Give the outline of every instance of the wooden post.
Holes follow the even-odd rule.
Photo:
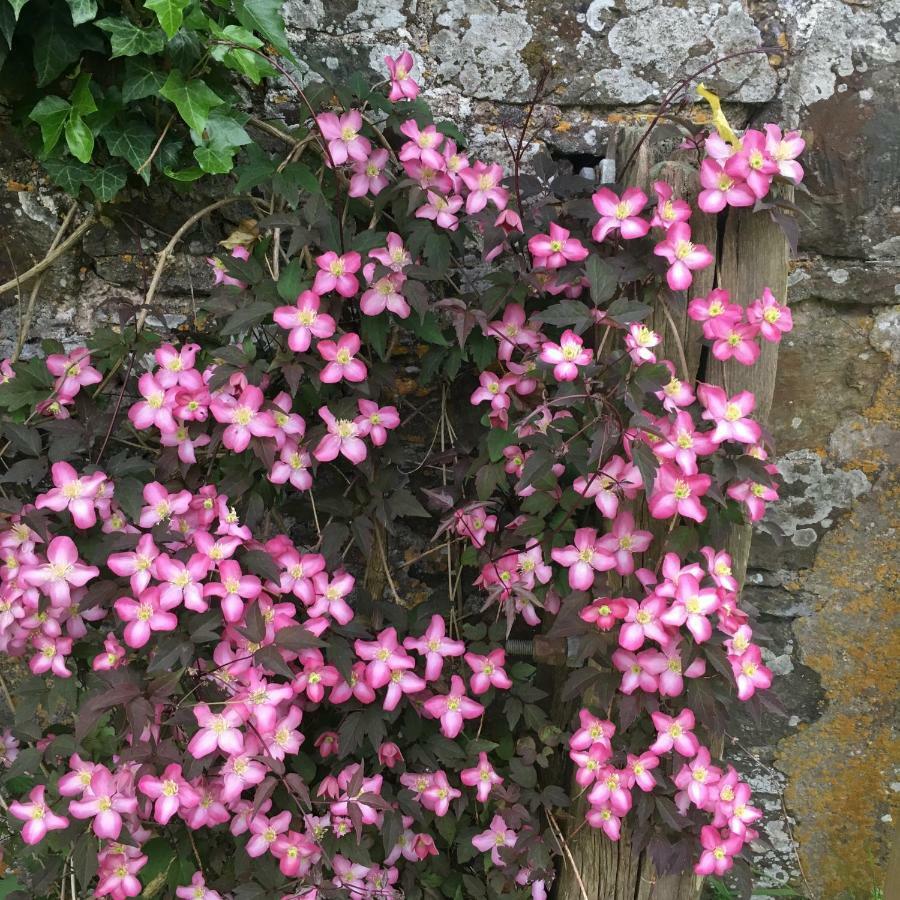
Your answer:
[[[601,831],[582,825],[586,802],[583,797],[573,809],[568,850],[561,858],[557,900],[697,900],[703,880],[691,874],[659,877],[646,851],[635,855],[627,822],[623,824],[621,840],[613,843]],[[781,302],[786,298],[788,249],[784,234],[766,212],[729,209],[725,212],[723,239],[719,241],[719,219],[696,210],[691,219],[693,241],[706,245],[716,258],[716,265],[696,274],[689,297],[706,295],[714,286],[729,290],[732,301],[746,306],[768,286]],[[680,378],[698,379],[724,387],[730,395],[746,388],[757,395],[756,417],[764,425],[771,406],[777,363],[777,344],[764,343],[760,359],[753,367],[720,363],[703,351],[700,327],[686,316],[686,303],[670,304],[665,310],[657,298],[648,324],[661,335],[667,357],[675,364]],[[644,142],[624,180],[630,185],[637,185],[651,197],[651,181],[661,179],[673,185],[676,195],[694,201],[699,187],[696,172],[676,163],[665,164],[651,177],[655,152]],[[743,584],[752,533],[749,526],[735,526],[728,537],[727,548],[734,558],[735,577]],[[619,166],[628,158],[643,130],[629,128],[619,140]],[[664,530],[642,510],[638,517],[655,534],[654,554],[648,554],[645,564],[655,565]],[[680,341],[688,371],[683,372],[676,345]],[[714,742],[713,753],[722,753],[721,742]],[[582,791],[575,785],[573,794]]]

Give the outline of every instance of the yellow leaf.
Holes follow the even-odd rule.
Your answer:
[[[740,140],[731,127],[721,109],[721,102],[718,96],[713,92],[707,89],[703,84],[697,86],[697,94],[710,105],[712,112],[712,121],[719,134],[735,148],[739,147]]]

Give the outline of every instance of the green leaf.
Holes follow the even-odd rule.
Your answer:
[[[97,4],[96,0],[66,0],[70,9],[73,25],[78,26],[91,21],[97,16]]]
[[[515,445],[516,441],[515,431],[511,433],[507,431],[498,429],[492,429],[487,436],[487,446],[491,462],[497,462],[503,459],[503,450],[508,446]]]
[[[289,58],[293,58],[285,35],[284,20],[281,12],[284,0],[235,0],[235,13],[242,25],[269,41],[276,49]]]
[[[236,193],[244,193],[272,177],[277,167],[277,162],[272,159],[257,144],[251,144],[246,151],[246,161],[236,167],[235,172],[238,178],[235,188]]]
[[[126,160],[137,172],[148,158],[152,151],[156,136],[154,130],[147,121],[141,118],[130,117],[121,124],[114,125],[104,130],[103,137],[110,155]],[[145,183],[149,183],[150,175],[149,166],[140,173],[144,179]]]
[[[591,297],[596,305],[600,305],[610,299],[615,292],[618,282],[615,270],[606,262],[595,254],[591,254],[586,264],[586,273],[589,281]]]
[[[190,0],[145,0],[144,6],[154,12],[160,25],[165,32],[167,37],[171,39],[181,26],[185,9],[189,4]]]
[[[164,168],[164,174],[168,177],[176,181],[183,182],[192,182],[201,178],[206,174],[202,168],[197,166],[178,170],[168,167]]]
[[[19,16],[22,9],[26,4],[29,0],[8,0],[9,3],[13,10],[16,21],[18,21]]]
[[[222,329],[221,334],[228,335],[246,331],[272,316],[273,308],[271,304],[257,301],[240,307],[228,320]]]
[[[38,87],[43,87],[54,80],[79,58],[83,45],[71,23],[69,15],[55,6],[52,13],[41,18],[33,33],[33,58]]]
[[[539,312],[534,318],[538,321],[564,328],[570,328],[579,333],[587,329],[593,321],[591,310],[582,302],[570,299],[561,301]]]
[[[123,165],[114,164],[103,168],[97,167],[90,169],[84,180],[84,184],[91,189],[97,199],[103,202],[109,202],[125,187],[127,180],[127,171]]]
[[[233,158],[237,148],[219,147],[209,145],[195,148],[193,155],[203,173],[218,174],[224,174],[230,172],[233,167]]]
[[[8,4],[0,4],[0,31],[6,43],[7,47],[11,47],[16,26],[16,19],[15,14],[12,9]],[[1,44],[0,46],[0,54],[6,53]],[[6,57],[0,57],[0,65],[2,65],[2,60]]]
[[[231,110],[227,111],[217,107],[210,112],[205,129],[208,135],[209,143],[220,148],[234,148],[247,145],[252,143],[252,139],[244,127],[247,117]]]
[[[232,49],[227,52],[222,59],[223,64],[245,76],[258,85],[263,77],[274,74],[276,70],[263,58],[251,50],[243,49]]]
[[[89,73],[82,73],[78,78],[74,87],[69,96],[69,100],[74,111],[80,115],[85,116],[97,111],[98,108],[90,88],[90,81],[91,77]]]
[[[91,173],[91,168],[73,159],[64,159],[45,160],[44,167],[52,180],[67,193],[73,196],[77,195],[79,190]]]
[[[141,54],[155,54],[161,52],[166,42],[166,37],[162,30],[157,28],[141,28],[135,25],[127,19],[122,17],[108,17],[95,22],[96,27],[104,31],[109,35],[112,51],[111,58],[135,56]]]
[[[166,80],[166,75],[157,69],[153,61],[146,57],[131,57],[126,60],[125,67],[125,79],[122,86],[122,99],[125,104],[159,93]]]
[[[84,122],[82,118],[73,111],[70,115],[65,127],[65,133],[67,145],[71,153],[82,163],[89,163],[93,154],[94,142],[94,136],[90,129]]]
[[[173,69],[159,93],[174,104],[182,118],[192,130],[200,134],[204,131],[212,109],[224,103],[202,80],[194,79],[186,82],[181,72]]]
[[[287,303],[294,303],[300,292],[304,274],[299,257],[295,257],[282,271],[277,283],[277,291],[279,296]]]
[[[47,154],[57,143],[61,135],[71,108],[70,103],[54,95],[50,95],[41,99],[30,112],[29,118],[34,121],[40,126],[43,140],[43,153]]]

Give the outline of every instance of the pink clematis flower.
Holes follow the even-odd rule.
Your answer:
[[[711,757],[708,749],[701,746],[695,757],[681,767],[673,779],[677,787],[686,792],[688,798],[697,808],[706,809],[714,801],[718,793],[717,786],[722,775],[721,770],[711,764]]]
[[[698,644],[707,641],[712,635],[712,626],[707,617],[717,610],[721,604],[717,590],[713,588],[701,588],[698,579],[688,573],[678,578],[674,601],[671,607],[662,615],[662,620],[665,624],[678,627],[685,624]]]
[[[770,157],[775,161],[780,175],[798,185],[803,180],[803,168],[795,161],[805,148],[805,142],[798,131],[790,132],[783,135],[780,128],[773,124],[768,124],[763,127],[766,135],[766,149]]]
[[[443,770],[439,770],[431,775],[430,781],[421,793],[421,799],[422,805],[434,812],[436,816],[441,817],[447,814],[451,802],[462,795],[460,791],[449,784],[446,774]]]
[[[120,620],[126,622],[124,637],[126,645],[137,650],[147,644],[153,632],[174,630],[178,624],[177,616],[169,611],[179,604],[177,599],[172,599],[165,604],[161,602],[159,589],[154,587],[140,593],[140,600],[124,597],[119,598],[114,605],[114,609]]]
[[[389,232],[386,239],[386,246],[370,250],[368,256],[393,271],[400,272],[413,262],[409,252],[405,247],[401,236],[394,232]]]
[[[470,787],[476,787],[476,797],[478,801],[486,804],[494,785],[503,784],[503,778],[496,772],[488,759],[486,752],[480,751],[478,758],[478,766],[462,770],[460,777],[463,784]]]
[[[319,374],[320,381],[327,384],[333,384],[343,380],[355,383],[361,382],[366,379],[368,372],[365,364],[355,356],[360,351],[361,342],[359,336],[353,333],[346,333],[336,343],[330,340],[320,341],[317,346],[317,350],[326,362],[325,366]]]
[[[327,143],[329,162],[336,166],[343,165],[348,159],[363,161],[369,156],[371,145],[367,139],[359,135],[363,123],[361,113],[357,110],[351,110],[344,113],[339,117],[333,113],[322,113],[316,117],[316,123]]]
[[[108,556],[106,563],[107,567],[117,575],[130,577],[130,585],[133,593],[139,595],[149,586],[151,578],[151,569],[153,562],[160,553],[154,542],[151,534],[143,534],[140,538],[134,551],[115,553]]]
[[[672,186],[663,181],[655,181],[652,188],[658,199],[650,225],[654,227],[659,227],[665,230],[679,222],[685,222],[690,218],[692,211],[690,205],[682,199],[672,199],[674,192]]]
[[[615,733],[617,727],[610,721],[601,719],[593,715],[586,709],[580,709],[579,714],[579,727],[572,736],[569,742],[570,749],[579,750],[586,750],[596,744],[602,744],[610,757],[612,753],[611,739]]]
[[[599,775],[587,798],[591,806],[602,808],[608,806],[614,814],[621,817],[627,814],[632,805],[632,799],[628,784],[628,778],[611,766],[607,766]]]
[[[271,412],[261,410],[265,399],[261,389],[253,385],[247,385],[237,399],[223,393],[215,396],[210,405],[210,410],[217,422],[227,425],[222,438],[224,446],[239,453],[247,449],[252,437],[274,437],[277,428]]]
[[[621,575],[629,575],[633,573],[635,567],[633,554],[645,552],[652,541],[652,535],[649,531],[635,530],[633,515],[627,511],[619,514],[613,523],[610,533],[600,538],[598,544],[606,553],[611,554],[615,562],[615,570]]]
[[[568,583],[573,590],[590,590],[594,583],[596,572],[608,571],[616,567],[615,557],[604,548],[598,539],[596,528],[580,528],[575,531],[572,544],[566,547],[551,549],[552,560],[568,569]]]
[[[376,197],[389,183],[388,179],[383,173],[388,161],[388,150],[380,148],[371,153],[368,159],[355,162],[353,166],[353,173],[349,181],[348,193],[349,197],[363,197],[370,193]]]
[[[326,406],[319,408],[319,416],[325,421],[328,433],[321,438],[312,455],[320,462],[328,462],[342,455],[351,462],[358,465],[367,455],[366,447],[360,436],[359,426],[353,420],[345,419],[336,419]]]
[[[143,373],[138,382],[138,391],[144,399],[133,404],[128,411],[128,417],[136,429],[146,429],[154,426],[163,434],[171,434],[177,427],[171,408],[171,400],[175,392],[169,394],[152,373]]]
[[[750,324],[732,323],[721,316],[709,322],[709,331],[714,341],[712,349],[713,356],[720,361],[725,361],[733,358],[738,362],[744,365],[753,365],[760,356],[760,348],[756,338],[760,330],[758,325]]]
[[[578,375],[579,367],[589,365],[594,357],[591,350],[584,348],[582,339],[571,330],[565,330],[562,335],[558,344],[546,340],[541,347],[540,359],[544,362],[554,366],[553,372],[554,378],[558,381],[574,381]]]
[[[138,789],[154,802],[154,820],[161,825],[166,825],[176,813],[183,809],[191,809],[197,806],[202,796],[183,778],[181,765],[171,764],[164,769],[162,776],[145,775],[138,781]]]
[[[58,536],[51,541],[46,550],[47,564],[23,568],[22,576],[27,585],[38,588],[49,597],[52,605],[56,607],[66,607],[72,603],[71,588],[82,588],[87,582],[99,575],[99,568],[80,563],[77,548],[73,540],[66,536]]]
[[[659,758],[649,751],[646,751],[639,756],[632,754],[627,754],[627,767],[626,771],[630,776],[632,784],[637,785],[643,792],[651,792],[658,786],[651,772],[658,767],[660,762]]]
[[[686,222],[673,224],[667,231],[664,239],[654,247],[654,254],[665,258],[669,265],[666,277],[670,290],[677,291],[688,289],[693,281],[693,271],[708,267],[713,261],[712,255],[704,245],[696,245],[691,242],[691,228]]]
[[[51,475],[54,485],[53,489],[36,497],[35,502],[36,509],[47,508],[57,512],[68,509],[77,528],[86,529],[93,527],[96,523],[96,510],[95,503],[107,478],[105,473],[98,471],[89,475],[79,476],[75,469],[67,462],[62,461],[52,464]]]
[[[247,855],[253,858],[261,856],[268,851],[280,835],[288,831],[291,822],[292,814],[288,809],[270,818],[259,813],[250,820],[250,831],[252,835],[245,848]]]
[[[482,852],[490,851],[492,862],[498,866],[504,865],[504,861],[500,855],[500,849],[504,847],[515,847],[517,840],[517,833],[509,828],[500,814],[495,814],[488,829],[472,838],[472,843],[474,847]]]
[[[480,212],[492,201],[499,210],[504,210],[508,202],[508,192],[500,186],[503,178],[503,171],[499,164],[486,165],[477,160],[473,165],[459,172],[459,176],[470,191],[466,200],[466,210],[471,216]]]
[[[671,424],[665,440],[653,445],[653,452],[662,459],[674,461],[685,475],[696,475],[698,471],[697,461],[698,455],[708,455],[714,452],[717,446],[711,439],[708,433],[702,433],[695,430],[695,424],[690,413],[681,410]]]
[[[658,733],[656,739],[649,749],[654,754],[668,753],[673,749],[684,757],[690,758],[696,754],[700,746],[699,741],[693,733],[695,725],[695,718],[693,712],[688,709],[683,709],[675,718],[658,711],[651,714],[653,724]]]
[[[742,137],[740,150],[732,155],[725,163],[725,172],[732,177],[744,181],[755,199],[762,199],[768,192],[774,175],[780,171],[776,161],[769,155],[766,137],[763,133],[755,129],[748,129]]]
[[[262,587],[260,579],[254,575],[244,575],[238,563],[233,560],[223,560],[218,566],[219,582],[206,583],[203,587],[204,597],[213,596],[219,597],[224,620],[229,623],[240,623],[245,611],[245,602],[255,599],[260,595]]]
[[[333,336],[337,325],[330,315],[319,313],[320,299],[318,293],[308,290],[302,292],[298,297],[295,306],[278,307],[273,314],[274,321],[281,327],[289,330],[288,345],[293,352],[304,353],[309,349],[313,338],[324,339]]]
[[[312,578],[316,593],[316,601],[308,608],[309,615],[313,617],[322,616],[328,616],[342,625],[347,625],[354,617],[353,611],[345,599],[353,590],[355,583],[355,578],[344,570],[338,570],[330,577],[324,571],[317,574]]]
[[[593,205],[601,217],[592,229],[592,238],[600,244],[613,230],[618,230],[624,239],[634,239],[642,237],[647,234],[651,224],[638,216],[644,208],[648,199],[645,193],[639,189],[632,187],[625,190],[620,199],[613,191],[605,187],[599,189],[592,197]]]
[[[472,393],[470,400],[471,405],[478,405],[483,402],[488,401],[493,412],[500,412],[508,409],[511,401],[508,392],[518,380],[515,375],[507,375],[500,377],[490,371],[481,372],[479,379],[480,386]]]
[[[360,299],[360,309],[365,316],[376,316],[387,310],[402,319],[408,318],[411,311],[409,305],[400,290],[405,280],[405,276],[399,272],[388,272],[377,279],[368,290],[363,293]],[[371,283],[375,267],[375,263],[369,263],[363,268],[364,276]]]
[[[357,403],[360,414],[354,421],[358,428],[358,433],[362,436],[368,436],[375,446],[382,446],[388,441],[388,431],[397,428],[400,424],[400,415],[394,406],[379,407],[375,401],[358,398]]]
[[[434,717],[440,719],[442,735],[451,740],[455,739],[463,729],[464,720],[477,718],[483,714],[484,706],[466,696],[464,682],[458,675],[452,675],[449,693],[432,697],[424,703],[425,710]]]
[[[628,608],[624,598],[612,598],[602,597],[596,599],[588,606],[579,611],[579,618],[594,625],[601,631],[610,631],[616,623],[624,618]]]
[[[123,825],[122,814],[131,815],[137,812],[138,802],[135,797],[121,792],[119,784],[106,767],[97,765],[92,775],[90,786],[80,801],[70,801],[69,806],[69,813],[77,819],[93,818],[92,828],[97,837],[117,840]]]
[[[647,650],[637,654],[620,648],[613,652],[611,659],[615,669],[623,674],[619,689],[624,695],[632,695],[637,689],[647,693],[656,693],[658,689],[658,668],[655,664],[657,660],[657,652],[653,650]]]
[[[73,639],[59,636],[53,637],[39,633],[32,637],[32,645],[36,652],[29,662],[29,667],[33,674],[39,675],[50,671],[59,678],[67,678],[71,676],[71,672],[66,667],[65,659],[72,651]]]
[[[512,681],[505,670],[505,651],[501,648],[497,648],[484,656],[472,653],[465,653],[465,661],[473,671],[469,684],[473,694],[478,695],[484,694],[492,687],[502,690],[507,690],[512,687]]]
[[[629,651],[635,651],[642,647],[647,638],[665,647],[671,640],[661,619],[667,605],[664,598],[652,594],[639,603],[635,599],[626,598],[627,610],[619,635],[619,645]]]
[[[549,269],[563,268],[568,262],[579,262],[585,259],[589,253],[588,249],[577,239],[570,237],[570,231],[551,221],[549,228],[549,235],[539,234],[532,237],[528,242],[528,248],[534,258],[534,267]]]
[[[739,305],[730,302],[730,296],[727,290],[715,288],[705,297],[693,298],[688,305],[688,316],[692,319],[702,323],[704,335],[707,339],[713,339],[711,328],[713,323],[720,318],[736,325],[742,319],[743,311]]]
[[[765,288],[761,297],[753,301],[747,308],[747,318],[750,323],[758,326],[763,338],[768,341],[777,343],[781,341],[782,334],[791,331],[793,327],[792,315],[790,309],[785,305],[780,304],[776,299],[769,288]]]
[[[388,69],[391,83],[391,88],[388,98],[391,102],[397,102],[403,100],[414,100],[418,95],[420,89],[418,84],[411,78],[410,74],[414,66],[414,60],[410,51],[404,51],[395,58],[385,56],[384,61]]]
[[[403,646],[409,650],[414,650],[425,658],[425,681],[433,681],[440,677],[445,657],[458,657],[464,654],[465,650],[464,642],[446,637],[446,623],[441,615],[433,615],[427,628],[421,637],[408,637],[404,639]]]
[[[585,817],[589,825],[592,827],[601,829],[610,840],[615,841],[619,840],[621,833],[621,818],[614,812],[609,803],[598,806],[591,806]]]
[[[652,349],[661,343],[661,337],[657,332],[652,331],[646,324],[635,322],[630,325],[629,332],[625,337],[625,346],[633,362],[637,365],[656,362],[656,356]]]
[[[310,468],[312,459],[308,451],[302,449],[292,441],[287,441],[281,449],[279,459],[273,463],[268,475],[269,480],[275,484],[282,484],[289,483],[299,491],[310,490],[313,480]]]
[[[334,687],[340,680],[340,675],[335,667],[326,664],[323,655],[316,649],[306,649],[301,654],[300,660],[304,669],[294,678],[293,687],[296,694],[305,693],[311,703],[320,703],[324,699],[326,687]]]
[[[14,801],[9,804],[9,811],[12,816],[25,822],[21,834],[24,843],[31,845],[39,843],[50,830],[58,830],[68,827],[68,819],[54,813],[45,800],[46,785],[37,785],[30,791],[28,802]]]
[[[765,514],[766,504],[778,500],[779,495],[776,489],[772,485],[746,480],[728,485],[726,492],[727,496],[745,505],[749,521],[754,522],[759,521]],[[767,465],[766,470],[773,475],[778,475],[778,468],[773,465]]]
[[[485,333],[499,341],[498,357],[501,361],[508,362],[511,358],[513,351],[518,347],[534,350],[538,348],[540,341],[537,331],[527,328],[527,316],[523,307],[517,303],[510,303],[504,309],[502,320],[490,322]]]
[[[391,674],[383,702],[383,710],[392,711],[398,706],[404,694],[416,694],[426,690],[427,684],[425,680],[410,670],[395,669]]]
[[[760,647],[751,644],[743,653],[737,656],[728,656],[738,687],[738,698],[743,701],[748,700],[759,689],[767,689],[771,686],[773,675],[772,671],[762,663]]]
[[[68,355],[52,354],[47,357],[45,362],[49,372],[56,377],[55,388],[56,395],[62,400],[70,400],[75,397],[82,388],[102,381],[102,376],[99,371],[92,367],[90,353],[86,347],[79,347],[72,350]]]
[[[756,198],[754,192],[744,180],[730,175],[726,168],[714,159],[707,158],[702,162],[700,170],[700,179],[703,189],[698,196],[698,206],[706,213],[715,214],[723,210],[726,206],[739,207],[749,207],[754,205]]]
[[[700,499],[708,490],[712,483],[711,477],[705,474],[687,475],[668,463],[664,463],[658,470],[652,493],[648,500],[648,504],[652,517],[662,519],[669,518],[678,514],[698,522],[703,522],[706,518],[707,513]]]
[[[206,886],[204,877],[202,872],[196,871],[192,877],[190,884],[185,886],[176,888],[175,895],[181,900],[222,900],[221,896],[218,892],[211,889]]]
[[[587,498],[593,498],[597,507],[606,518],[616,517],[621,496],[630,500],[636,497],[642,486],[642,479],[636,466],[619,455],[614,455],[608,459],[594,475],[577,477],[573,483],[574,490]]]
[[[390,682],[392,673],[397,670],[409,670],[415,668],[415,660],[401,649],[395,628],[389,627],[378,634],[377,639],[373,641],[356,640],[354,644],[356,655],[362,660],[367,662],[365,677],[368,684],[375,690],[385,686]]]
[[[757,444],[761,438],[761,430],[759,425],[748,417],[755,407],[755,397],[750,391],[742,391],[729,399],[722,388],[706,384],[699,384],[697,391],[698,398],[705,409],[701,418],[715,423],[716,427],[711,435],[711,440],[718,444],[728,441],[734,441],[746,444]]]
[[[464,202],[462,197],[458,195],[453,195],[445,197],[434,191],[428,190],[426,194],[427,203],[419,207],[415,213],[416,217],[434,221],[438,227],[452,231],[457,231],[459,220],[457,214]]]
[[[359,289],[359,283],[355,273],[361,268],[361,257],[359,253],[352,251],[339,256],[335,251],[329,251],[317,257],[315,261],[319,269],[315,277],[312,290],[315,294],[322,296],[335,290],[340,296],[346,299],[356,295]]]
[[[237,755],[243,751],[243,736],[238,726],[242,724],[242,717],[236,709],[227,707],[221,712],[214,714],[206,704],[199,704],[192,709],[201,729],[191,738],[187,750],[196,759],[203,758],[218,749],[227,755]]]
[[[717,828],[710,826],[704,826],[701,830],[700,838],[703,849],[699,862],[694,866],[694,872],[699,875],[716,875],[720,876],[733,867],[733,857],[740,851],[744,841],[741,836],[729,833],[724,837]]]

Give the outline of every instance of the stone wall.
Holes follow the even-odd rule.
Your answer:
[[[784,500],[761,525],[754,546],[746,598],[758,608],[769,636],[769,664],[784,677],[777,685],[791,718],[738,725],[729,751],[750,773],[767,811],[765,831],[774,848],[761,858],[760,885],[791,885],[810,898],[867,897],[882,877],[892,838],[900,783],[892,697],[898,682],[897,635],[897,365],[900,361],[900,193],[900,112],[897,105],[899,0],[393,0],[287,0],[288,27],[300,55],[334,73],[367,66],[380,71],[382,55],[408,46],[415,52],[431,104],[473,136],[475,149],[503,156],[502,124],[518,122],[544,62],[553,67],[554,92],[537,110],[541,141],[553,154],[568,156],[576,167],[597,163],[615,124],[643,121],[677,77],[723,56],[763,44],[768,53],[736,57],[702,78],[728,100],[728,115],[736,125],[773,121],[803,126],[810,195],[800,194],[802,239],[789,283],[796,329],[782,345],[772,427],[785,477]],[[123,206],[116,226],[93,229],[79,254],[58,262],[42,289],[32,335],[66,337],[88,330],[104,298],[139,295],[153,254],[185,217],[186,201],[162,192],[138,208]],[[6,142],[0,150],[0,168],[6,187],[0,206],[0,279],[5,280],[40,257],[65,211],[65,201],[42,185],[36,167]],[[176,315],[209,286],[202,255],[221,234],[212,224],[179,254],[163,283],[163,308]],[[18,305],[9,293],[0,314],[0,351],[8,348],[17,328]],[[289,95],[272,92],[268,113],[295,116]]]

